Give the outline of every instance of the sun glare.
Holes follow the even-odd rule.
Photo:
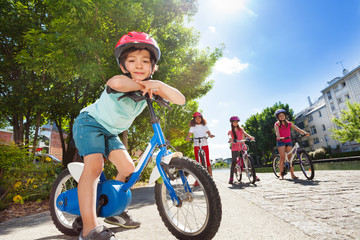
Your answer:
[[[242,11],[244,11],[251,15],[256,16],[256,12],[255,14],[253,11],[246,7],[246,2],[247,4],[248,0],[211,0],[211,4],[214,9],[220,14],[233,14],[238,13]]]

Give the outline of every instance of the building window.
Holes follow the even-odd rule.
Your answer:
[[[298,127],[302,129],[305,128],[304,123],[305,122],[301,122],[297,124]]]
[[[346,86],[346,82],[342,82],[344,83],[341,83],[341,87],[344,88]]]
[[[308,118],[308,122],[314,121],[313,120],[313,116],[311,114]]]
[[[314,144],[318,144],[319,143],[319,139],[317,138],[312,139],[314,140]]]
[[[330,107],[333,112],[335,109],[335,107],[332,101],[330,104]]]
[[[311,127],[310,128],[311,134],[316,134],[317,133],[316,128],[317,127],[313,126]]]
[[[319,113],[319,118],[322,117],[322,114],[320,110]]]
[[[345,94],[345,99],[350,99],[350,95],[349,94]]]
[[[339,104],[342,103],[342,98],[341,97],[337,99],[337,100]]]
[[[331,93],[330,91],[326,93],[329,100],[333,99],[332,98]]]
[[[323,131],[327,130],[326,129],[325,125],[323,123],[322,126]]]
[[[308,140],[302,141],[301,147],[302,146],[304,148],[309,147],[309,141]]]

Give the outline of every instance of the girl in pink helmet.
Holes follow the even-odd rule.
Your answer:
[[[135,102],[123,96],[132,91],[140,91],[144,94],[148,93],[151,97],[156,94],[176,104],[181,105],[185,104],[185,97],[176,89],[158,80],[150,80],[157,67],[156,64],[160,57],[160,50],[155,40],[145,33],[139,32],[130,32],[120,39],[115,48],[115,56],[120,68],[124,74],[114,76],[107,81],[106,88],[97,101],[91,105],[81,110],[80,115],[76,118],[73,130],[75,143],[80,155],[84,161],[84,168],[78,184],[78,196],[81,216],[83,223],[83,229],[78,239],[97,239],[116,240],[115,235],[108,229],[98,224],[96,213],[96,193],[97,181],[104,166],[103,157],[107,158],[116,166],[118,173],[115,180],[125,182],[127,177],[133,173],[135,166],[123,143],[119,139],[118,134],[128,129],[134,120],[146,107],[146,100]],[[132,219],[125,211],[121,216],[106,218],[105,222],[116,225],[129,228],[139,227],[140,223]]]
[[[232,116],[230,119],[231,126],[231,130],[228,132],[229,140],[230,144],[231,142],[232,162],[230,171],[230,175],[229,184],[233,184],[234,170],[237,163],[237,158],[239,154],[239,151],[244,150],[245,145],[240,142],[236,142],[236,140],[240,140],[244,139],[245,136],[251,139],[256,139],[247,133],[245,131],[239,124],[240,120],[238,116]]]
[[[190,141],[190,138],[193,134],[195,138],[196,138],[208,136],[208,137],[213,138],[214,136],[207,127],[206,122],[201,113],[197,112],[196,111],[193,115],[193,119],[189,122],[190,129],[188,134],[186,138],[187,141]],[[201,139],[201,148],[205,151],[206,159],[206,163],[207,169],[210,175],[212,176],[212,172],[210,160],[209,155],[209,151],[208,144],[206,139]],[[194,152],[196,161],[200,163],[200,159],[198,157],[198,152],[200,148],[198,141],[194,141]]]
[[[293,124],[286,119],[286,111],[283,109],[279,109],[275,111],[275,117],[276,117],[278,121],[274,124],[274,127],[277,139],[277,144],[278,150],[280,157],[280,162],[279,166],[280,170],[280,175],[279,179],[281,180],[284,179],[284,168],[285,156],[285,152],[289,152],[292,148],[291,133],[291,128],[295,129],[296,131],[301,133],[305,135],[310,135],[309,133],[301,129],[294,124]],[[298,179],[298,178],[294,173],[294,168],[292,167],[290,168],[291,178],[294,179]]]

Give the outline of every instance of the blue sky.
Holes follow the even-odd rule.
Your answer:
[[[326,87],[326,83],[334,78],[342,75],[341,61],[345,68],[351,70],[360,64],[360,1],[356,0],[199,0],[198,12],[191,23],[201,34],[199,48],[209,47],[213,49],[224,43],[226,47],[222,58],[217,62],[213,72],[209,78],[215,81],[214,88],[205,96],[199,100],[201,110],[208,123],[208,127],[217,136],[209,140],[210,156],[213,159],[221,157],[226,158],[231,156],[227,141],[227,133],[230,129],[229,118],[234,115],[239,116],[242,124],[252,115],[279,102],[286,103],[297,113],[308,106],[308,95],[314,102],[321,94],[321,90]]]

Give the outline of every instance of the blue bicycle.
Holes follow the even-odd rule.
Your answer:
[[[128,96],[135,101],[147,100],[153,130],[154,134],[130,178],[125,182],[106,179],[104,173],[100,175],[97,192],[97,217],[106,217],[119,215],[128,207],[131,201],[131,188],[140,178],[143,171],[151,160],[155,150],[159,149],[156,159],[156,166],[150,176],[149,183],[155,183],[155,195],[156,205],[163,222],[171,233],[179,239],[213,239],[220,225],[222,213],[222,206],[218,190],[213,180],[203,167],[194,161],[185,157],[179,152],[172,153],[168,148],[171,144],[165,139],[153,107],[153,101],[161,106],[170,108],[168,102],[158,96],[150,100],[149,95],[142,96],[142,92],[134,92]],[[50,212],[52,220],[58,230],[67,235],[75,236],[79,234],[82,228],[77,192],[77,183],[81,175],[83,163],[69,163],[68,168],[59,175],[53,185],[50,197]],[[191,185],[197,181],[200,185]]]

